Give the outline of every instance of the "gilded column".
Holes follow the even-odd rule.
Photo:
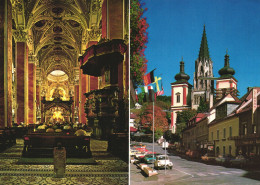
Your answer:
[[[0,127],[4,127],[11,126],[12,122],[12,8],[11,4],[9,0],[2,0],[0,3],[0,66],[2,66],[0,69]]]
[[[26,32],[25,32],[21,30],[17,30],[13,32],[15,41],[16,41],[16,52],[15,56],[16,56],[17,76],[17,122],[18,124],[22,122],[26,124],[28,123],[28,49],[26,41]]]

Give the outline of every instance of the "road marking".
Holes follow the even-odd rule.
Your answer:
[[[212,173],[207,173],[210,175],[212,175],[215,176],[220,174]]]
[[[222,174],[226,174],[227,175],[232,174],[228,172],[219,172]]]
[[[238,171],[228,171],[232,173],[236,173],[239,174],[244,172]]]
[[[197,173],[198,176],[208,176],[205,174],[201,173]]]
[[[183,171],[176,168],[171,168],[174,169],[180,172],[191,176],[191,177],[195,177],[193,175]]]

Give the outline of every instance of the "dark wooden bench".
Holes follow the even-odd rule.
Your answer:
[[[45,154],[48,156],[52,156],[53,148],[57,147],[58,143],[61,143],[61,146],[66,148],[67,156],[79,157],[81,156],[90,157],[92,156],[90,148],[90,136],[76,136],[71,134],[67,135],[67,133],[32,133],[24,136],[24,143],[23,156],[34,157]],[[34,151],[39,151],[37,152]]]
[[[16,144],[16,132],[14,128],[0,128],[0,146],[4,148]]]

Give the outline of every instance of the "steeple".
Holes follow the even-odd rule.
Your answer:
[[[186,74],[185,75],[184,68],[184,62],[182,57],[182,61],[180,63],[180,73],[179,73],[175,75],[175,80],[176,78],[177,82],[188,82],[188,81],[190,78],[190,76]]]
[[[234,73],[235,75],[235,70],[229,66],[229,56],[227,51],[226,50],[225,60],[225,64],[223,68],[219,70],[220,78],[228,78],[233,77]]]
[[[204,28],[201,42],[199,56],[199,60],[205,59],[209,59],[210,58],[209,53],[208,45],[207,42],[207,38],[206,33],[205,26],[204,24]]]

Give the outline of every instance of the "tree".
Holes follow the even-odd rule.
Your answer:
[[[199,106],[197,110],[198,113],[203,113],[208,111],[209,107],[209,102],[208,104],[205,100],[205,98],[200,98],[200,102]]]
[[[171,96],[158,96],[157,99],[157,101],[162,101],[167,103],[171,103]]]
[[[170,141],[172,138],[172,134],[171,130],[167,130],[166,133],[165,131],[163,137],[168,141]]]
[[[148,42],[148,36],[147,29],[149,25],[147,24],[146,19],[147,18],[143,17],[143,13],[148,9],[143,7],[144,4],[140,4],[140,0],[131,0],[130,9],[130,16],[131,14],[130,21],[131,26],[130,33],[130,74],[134,89],[143,84],[143,77],[146,72],[147,68],[147,60],[145,57],[144,53],[146,46],[145,44]]]
[[[185,127],[186,129],[186,124],[189,120],[189,119],[193,117],[197,114],[196,110],[192,109],[186,109],[188,110],[184,110],[180,112],[177,112],[177,116],[176,121],[177,128],[176,133],[180,133]]]
[[[155,123],[154,127],[155,131],[160,130],[164,132],[165,131],[168,129],[168,122],[166,117],[166,113],[159,107],[158,106],[154,106],[154,123]],[[147,104],[149,105],[145,106],[144,111],[139,114],[140,118],[140,123],[142,126],[144,128],[152,131],[153,129],[152,124],[153,126],[153,107],[151,104]]]
[[[185,123],[186,123],[190,120],[189,119],[195,116],[197,112],[195,111],[197,110],[191,109],[186,109],[188,110],[184,110],[180,112],[177,112],[177,119],[176,124]]]

